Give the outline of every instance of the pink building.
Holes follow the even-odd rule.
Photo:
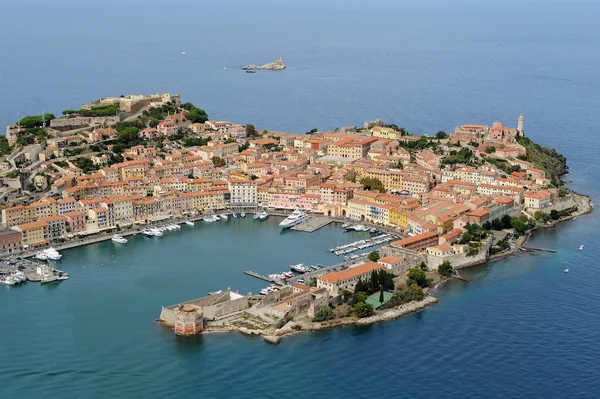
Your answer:
[[[66,224],[69,229],[69,233],[76,233],[81,232],[86,230],[86,212],[82,211],[73,211],[63,215],[66,220]]]
[[[278,193],[268,193],[268,207],[278,209],[290,209],[317,210],[320,198],[319,194],[303,194],[284,192]]]
[[[159,134],[160,135],[165,136],[169,136],[177,134],[178,129],[174,122],[169,120],[170,121],[163,121],[158,124],[156,128]]]

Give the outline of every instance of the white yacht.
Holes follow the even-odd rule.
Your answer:
[[[290,265],[290,269],[298,273],[303,274],[311,271],[311,269],[307,267],[302,264],[298,264],[296,265]]]
[[[151,228],[150,231],[151,232],[153,236],[159,237],[163,236],[163,232],[160,230],[156,228]]]
[[[241,212],[240,215],[240,217],[245,218],[246,215],[245,212]]]
[[[253,215],[253,220],[258,220],[260,217],[260,212],[259,214],[258,212]]]
[[[147,229],[143,229],[141,233],[146,236],[151,237],[155,236],[154,235],[152,231],[153,230]]]
[[[36,259],[45,261],[49,259],[44,251],[38,251],[35,256]]]
[[[123,244],[127,243],[127,241],[129,241],[120,235],[116,234],[112,236],[111,239],[113,242]]]
[[[53,248],[51,247],[44,250],[38,252],[35,256],[36,259],[41,260],[50,260],[57,261],[61,259],[62,255],[57,251]]]
[[[209,216],[205,216],[203,219],[204,222],[211,223],[215,222],[219,220],[219,217],[215,215],[211,215]]]
[[[17,280],[11,275],[9,275],[1,278],[0,279],[0,283],[11,286],[17,284]]]
[[[219,217],[223,220],[228,220],[228,216],[225,214],[220,214]]]
[[[263,211],[259,215],[259,219],[262,220],[266,220],[269,216],[269,214],[268,213]]]
[[[173,228],[173,230],[180,230],[181,228],[181,226],[179,224],[175,223],[171,225]]]
[[[189,226],[194,226],[194,222],[190,220],[188,220],[184,223]]]
[[[281,222],[280,222],[279,226],[283,227],[284,229],[292,227],[305,221],[308,219],[308,216],[303,212],[297,209],[296,209],[285,219]]]
[[[18,270],[11,274],[11,275],[16,282],[18,283],[22,283],[26,281],[27,280],[27,276],[22,272]]]

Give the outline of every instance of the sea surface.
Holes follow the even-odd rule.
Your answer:
[[[155,240],[136,236],[125,247],[108,242],[65,251],[61,265],[73,278],[55,286],[0,287],[0,398],[196,398],[280,398],[325,395],[331,397],[376,398],[597,398],[600,391],[600,264],[600,221],[595,213],[535,234],[530,244],[558,249],[556,254],[522,255],[463,272],[473,281],[447,283],[436,292],[441,303],[415,314],[384,324],[286,337],[278,347],[236,334],[211,334],[181,340],[155,322],[162,306],[205,295],[207,291],[228,288],[254,292],[264,285],[241,271],[278,272],[293,263],[332,263],[338,259],[324,250],[351,238],[332,225],[312,234],[278,231],[275,218],[261,224],[248,218],[209,226],[200,224]],[[171,91],[207,110],[210,117],[300,134],[315,127],[324,130],[380,118],[418,134],[452,130],[457,124],[502,122],[514,127],[520,112],[525,116],[525,133],[536,141],[554,147],[568,158],[571,173],[566,178],[572,188],[597,198],[600,193],[598,129],[600,49],[599,3],[591,1],[380,1],[309,0],[269,1],[149,1],[0,0],[0,125],[14,122],[19,114],[60,113],[101,96]],[[266,63],[282,57],[288,70],[245,74],[238,68],[247,63]]]

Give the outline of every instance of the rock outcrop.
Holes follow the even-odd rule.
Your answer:
[[[265,64],[261,66],[253,64],[247,65],[243,67],[242,68],[242,69],[247,70],[281,70],[287,68],[281,57],[279,60],[269,63]]]

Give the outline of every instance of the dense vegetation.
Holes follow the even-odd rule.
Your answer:
[[[9,154],[12,150],[13,149],[9,146],[8,139],[4,136],[0,136],[0,155],[5,155]]]
[[[182,108],[188,111],[187,119],[194,123],[203,123],[208,120],[208,116],[206,112],[202,109],[198,108],[188,101],[187,103],[182,104]]]
[[[541,146],[541,145],[535,143],[526,137],[518,137],[518,143],[525,147],[527,152],[526,160],[534,164],[538,168],[544,170],[546,173],[546,177],[550,178],[553,182],[557,182],[562,175],[568,172],[568,168],[566,159],[562,154],[557,153],[555,149]]]
[[[376,190],[380,192],[381,193],[385,193],[386,191],[382,182],[377,178],[376,178],[365,177],[360,180],[360,182],[366,190]]]
[[[111,105],[93,107],[90,109],[68,110],[62,111],[63,115],[76,115],[86,117],[92,117],[113,116],[117,115],[119,110],[119,106],[115,104],[109,104]]]
[[[444,277],[448,277],[451,276],[454,270],[450,262],[446,260],[439,265],[437,270],[440,275]]]
[[[444,158],[441,163],[443,167],[443,165],[451,165],[459,163],[468,164],[472,160],[473,154],[471,150],[465,147],[464,147],[457,151],[453,150],[450,151],[449,155]]]
[[[48,113],[42,115],[36,116],[28,116],[21,119],[18,123],[21,127],[30,128],[34,128],[41,127],[43,122],[42,120],[43,118],[47,124],[53,119],[55,119],[55,115]]]

